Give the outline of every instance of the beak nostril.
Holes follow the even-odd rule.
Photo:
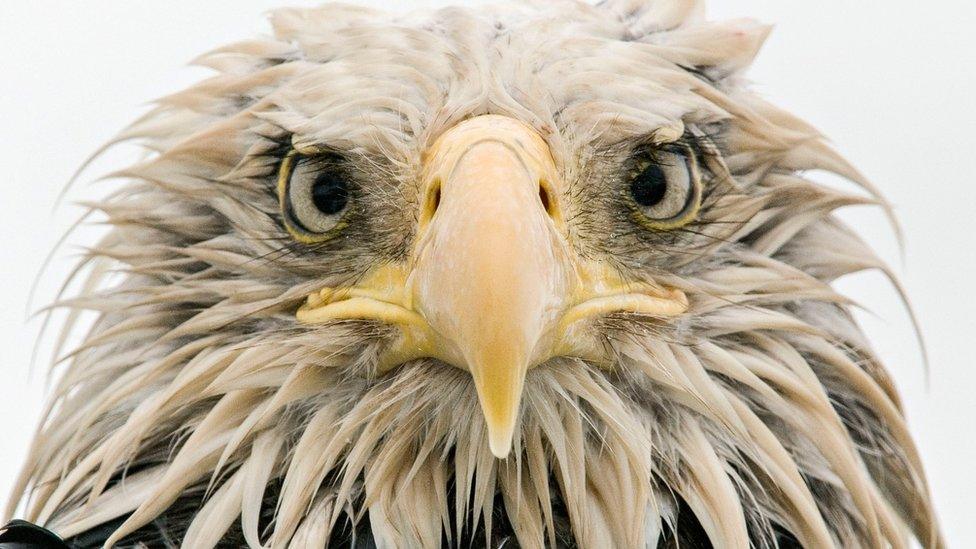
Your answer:
[[[540,184],[539,189],[539,195],[540,201],[544,209],[550,216],[553,215],[552,206],[552,202],[548,190],[544,184]]]
[[[430,212],[432,216],[437,210],[440,204],[441,198],[441,188],[439,185],[435,190],[432,197],[431,201]]]
[[[427,193],[423,208],[421,212],[420,223],[423,226],[430,222],[439,208],[441,200],[441,185],[438,180]]]

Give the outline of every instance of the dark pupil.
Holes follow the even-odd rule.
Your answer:
[[[327,215],[333,215],[342,211],[345,207],[348,201],[348,196],[347,187],[345,181],[336,174],[327,173],[320,176],[313,185],[311,190],[313,203],[320,212]]]
[[[646,207],[651,207],[660,203],[665,197],[667,190],[667,179],[662,169],[657,164],[651,164],[632,180],[630,190],[635,201],[640,205]]]

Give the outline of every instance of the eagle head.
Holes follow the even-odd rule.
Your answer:
[[[929,547],[941,544],[924,477],[890,378],[851,317],[852,301],[830,286],[836,278],[864,269],[887,269],[833,211],[852,204],[885,204],[866,180],[804,122],[756,97],[742,77],[769,30],[751,21],[707,22],[697,0],[607,0],[595,6],[566,0],[394,14],[343,5],[274,11],[272,36],[232,44],[198,59],[217,75],[163,99],[116,139],[143,144],[149,158],[114,174],[126,183],[90,208],[112,228],[78,266],[79,291],[58,303],[70,310],[66,334],[86,309],[97,315],[80,346],[65,355],[49,408],[16,491],[27,518],[79,543],[276,547],[433,547],[480,543],[493,547],[668,547],[698,542],[723,547],[905,547],[909,532]],[[863,193],[825,187],[803,174],[812,170],[832,171],[862,187]]]

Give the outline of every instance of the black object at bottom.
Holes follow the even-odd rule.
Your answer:
[[[69,549],[69,546],[56,535],[48,530],[28,522],[20,520],[13,520],[0,529],[0,549]]]

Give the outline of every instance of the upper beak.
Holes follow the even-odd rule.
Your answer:
[[[409,265],[381,267],[354,288],[342,290],[328,288],[310,297],[297,316],[306,323],[346,318],[370,318],[402,326],[404,337],[385,357],[388,367],[422,356],[436,357],[471,372],[485,418],[491,452],[501,459],[510,453],[526,371],[556,355],[573,355],[600,361],[599,344],[587,344],[588,339],[574,326],[578,321],[618,310],[669,317],[684,312],[688,304],[681,292],[643,283],[625,282],[604,265],[580,260],[567,244],[557,191],[558,174],[547,145],[533,129],[511,118],[487,114],[464,122],[442,135],[426,155],[424,198],[417,238]]]
[[[471,371],[488,427],[491,451],[499,457],[509,454],[524,380],[528,368],[546,352],[539,346],[564,305],[572,277],[571,263],[548,209],[554,207],[544,186],[554,170],[546,148],[535,134],[511,118],[481,117],[456,127],[435,144],[430,162],[432,191],[441,195],[419,244],[411,282],[418,310],[444,340],[448,361]]]

